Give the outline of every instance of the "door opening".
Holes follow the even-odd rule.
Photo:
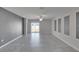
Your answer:
[[[34,33],[39,33],[40,29],[39,28],[40,24],[37,22],[32,22],[31,25],[31,32]]]

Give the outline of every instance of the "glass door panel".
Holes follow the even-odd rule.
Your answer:
[[[39,32],[39,23],[31,23],[31,32]]]

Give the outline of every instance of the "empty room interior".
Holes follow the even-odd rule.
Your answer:
[[[0,7],[0,52],[78,52],[79,50],[79,7]]]

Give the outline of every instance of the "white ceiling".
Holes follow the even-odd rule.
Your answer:
[[[6,9],[14,13],[16,13],[16,14],[26,18],[33,19],[37,18],[42,15],[44,15],[44,18],[51,18],[61,16],[65,14],[66,13],[67,13],[72,10],[78,8],[76,7],[42,7],[40,10],[40,7],[3,7]]]

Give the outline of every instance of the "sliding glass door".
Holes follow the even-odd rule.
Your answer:
[[[37,34],[40,30],[39,29],[40,24],[37,22],[32,22],[31,25],[31,32],[37,32]]]

